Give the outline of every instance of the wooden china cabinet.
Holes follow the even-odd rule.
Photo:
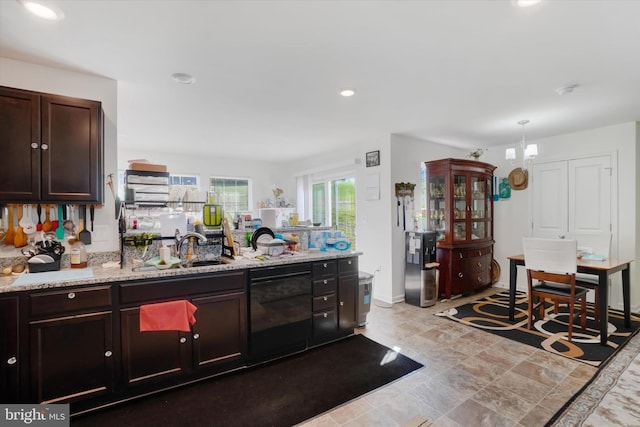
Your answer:
[[[496,167],[480,161],[448,158],[425,163],[427,174],[427,203],[428,229],[437,232],[437,260],[440,265],[439,293],[446,298],[466,292],[475,291],[492,284],[493,236],[493,172]]]

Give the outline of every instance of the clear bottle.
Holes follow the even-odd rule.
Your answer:
[[[304,232],[301,239],[300,246],[300,251],[304,253],[308,252],[309,242],[309,237],[307,233],[308,232]]]
[[[69,239],[70,251],[70,268],[83,268],[87,267],[87,255],[85,246],[80,240],[74,239]]]

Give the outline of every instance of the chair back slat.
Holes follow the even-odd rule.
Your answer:
[[[525,262],[525,268],[531,270],[545,271],[552,273],[576,274],[577,270],[577,241],[573,239],[549,239],[526,237],[523,240],[523,246]]]

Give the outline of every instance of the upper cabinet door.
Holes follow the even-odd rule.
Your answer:
[[[102,202],[102,114],[100,102],[54,96],[42,96],[42,200],[75,202]]]
[[[40,144],[41,138],[40,129],[40,98],[38,94],[31,92],[0,87],[0,154],[0,202],[38,200],[40,195]]]
[[[102,141],[103,125],[101,102],[46,94],[4,87],[0,87],[0,148],[2,163],[0,167],[0,203],[37,202],[102,203],[103,193],[103,145]]]

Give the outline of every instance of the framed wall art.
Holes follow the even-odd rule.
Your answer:
[[[367,152],[366,155],[366,167],[380,166],[380,154],[379,149],[375,151]]]

